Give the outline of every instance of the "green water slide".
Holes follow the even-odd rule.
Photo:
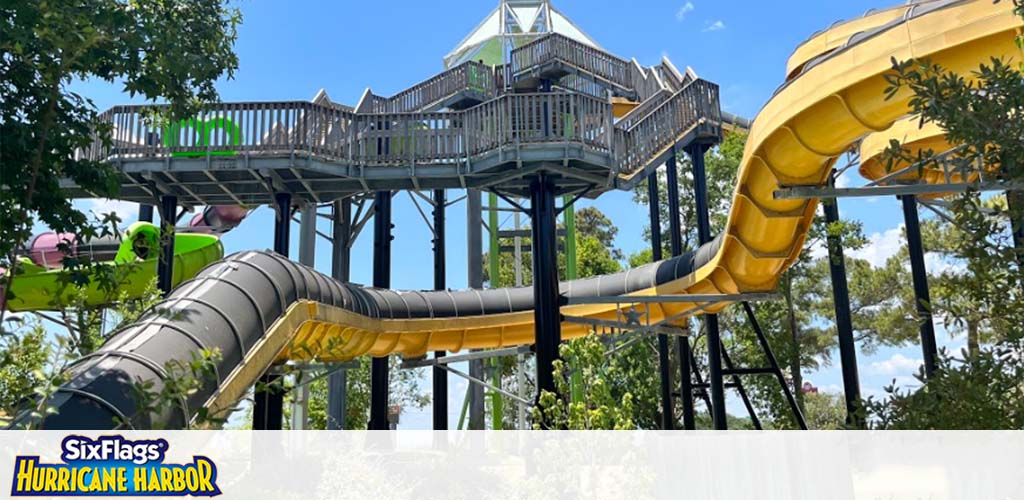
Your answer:
[[[12,281],[6,307],[12,311],[55,310],[73,302],[78,304],[75,297],[81,294],[85,306],[97,306],[107,304],[124,297],[133,298],[142,296],[157,274],[157,251],[159,247],[160,231],[153,223],[135,222],[121,236],[114,259],[101,261],[91,270],[88,284],[80,287],[68,282],[67,273],[60,269],[50,269],[34,264],[29,258],[21,258],[19,262],[19,272]],[[196,275],[201,269],[223,257],[223,247],[218,237],[213,235],[184,233],[175,235],[175,247],[173,286]],[[101,283],[111,283],[101,276],[111,276],[117,285],[114,290],[101,289]],[[89,258],[87,249],[79,249],[79,258]]]

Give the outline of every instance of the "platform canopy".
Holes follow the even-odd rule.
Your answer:
[[[545,34],[555,32],[599,49],[598,44],[551,4],[549,0],[500,0],[498,6],[453,50],[444,59],[445,68],[450,68],[467,61],[480,61],[490,65],[499,65],[505,63],[503,55],[513,48],[520,46]]]

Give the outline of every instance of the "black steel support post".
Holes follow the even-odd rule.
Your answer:
[[[793,411],[796,422],[800,429],[807,430],[807,424],[796,400],[794,393],[790,388],[782,372],[781,368],[761,327],[752,308],[749,303],[743,302],[743,307],[760,345],[765,354],[774,375],[781,386],[791,410]]]
[[[1009,216],[1011,217],[1011,228],[1013,241],[1019,272],[1024,272],[1024,191],[1007,191],[1006,194]]]
[[[172,195],[164,195],[160,197],[161,211],[161,220],[160,245],[158,263],[158,287],[161,292],[165,296],[171,292],[173,286],[174,264],[175,225],[177,217],[177,197]]]
[[[374,249],[373,272],[373,287],[386,289],[390,287],[392,224],[391,219],[392,195],[391,191],[380,191],[375,194],[374,211]],[[389,384],[389,360],[388,356],[371,359],[371,396],[369,430],[389,430],[388,418]]]
[[[762,430],[763,428],[746,390],[743,385],[740,375],[734,372],[731,376],[733,385],[735,386],[747,411],[755,430]],[[727,370],[733,371],[737,369],[732,362],[727,350],[723,345],[722,354],[724,363]]]
[[[704,315],[707,338],[707,346],[709,358],[708,366],[709,372],[709,386],[712,405],[711,409],[713,425],[716,430],[727,430],[722,359],[722,346],[717,315],[711,314]],[[693,173],[699,243],[703,245],[711,240],[707,193],[706,174],[704,160],[704,156],[707,146],[703,144],[694,144],[689,147],[687,151],[691,158]]]
[[[483,273],[482,196],[481,190],[467,189],[466,194],[467,224],[467,284],[470,289],[483,289]],[[467,430],[485,430],[485,395],[483,385],[476,383],[469,383],[467,389],[467,396],[469,400],[468,409]],[[480,380],[485,379],[483,359],[475,359],[468,362],[468,369],[470,377]]]
[[[350,281],[351,260],[351,201],[348,197],[334,202],[333,208],[334,212],[332,231],[333,252],[332,257],[332,277],[337,280],[346,283]],[[345,424],[347,412],[347,369],[339,369],[330,375],[328,379],[328,407],[327,430],[340,430],[345,428]]]
[[[683,240],[680,219],[680,202],[678,188],[678,170],[676,160],[677,155],[674,146],[666,164],[667,193],[669,208],[670,242],[670,248],[673,258],[683,254]],[[677,353],[680,360],[680,392],[683,426],[686,430],[696,429],[694,410],[692,379],[692,366],[689,360],[691,348],[689,336],[679,336],[677,340]]]
[[[671,387],[670,354],[669,340],[668,335],[659,334],[657,338],[658,346],[659,369],[662,411],[662,429],[671,430],[674,426],[674,414]],[[657,262],[663,259],[661,236],[660,211],[660,201],[657,172],[653,171],[647,178],[652,250],[652,261]]]
[[[836,324],[847,413],[846,423],[853,428],[861,428],[865,425],[859,415],[861,397],[855,340],[853,331],[844,253],[840,236],[830,231],[827,240],[829,262],[834,302]],[[824,199],[823,206],[826,222],[830,225],[839,222],[838,205],[836,199]]]
[[[255,393],[255,401],[253,415],[253,430],[282,430],[283,418],[283,406],[284,394],[278,383],[280,376],[265,373],[260,378]],[[275,193],[275,200],[276,216],[274,230],[274,251],[285,257],[289,257],[291,214],[291,193]]]
[[[926,378],[930,379],[936,370],[937,362],[937,345],[932,316],[930,295],[924,258],[924,253],[920,230],[920,224],[916,196],[910,195],[901,196],[905,221],[905,226],[918,317]]]
[[[152,223],[154,218],[154,209],[153,205],[144,204],[140,204],[139,209],[138,220],[142,222],[148,222]]]
[[[531,198],[532,240],[533,282],[535,326],[536,374],[538,397],[542,391],[555,392],[555,382],[553,372],[553,364],[558,356],[558,350],[561,338],[560,325],[561,320],[558,281],[555,195],[557,187],[547,173],[541,173],[530,181]]]
[[[446,198],[444,189],[435,189],[433,195],[434,208],[433,215],[433,226],[434,236],[433,241],[434,263],[434,290],[446,290],[446,271],[445,214]],[[448,430],[448,384],[447,371],[441,367],[434,367],[432,377],[433,430]],[[446,351],[434,351],[435,360],[446,355]]]

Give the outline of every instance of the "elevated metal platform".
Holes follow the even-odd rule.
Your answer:
[[[152,204],[155,196],[173,194],[185,206],[236,204],[251,206],[272,203],[274,192],[288,192],[299,200],[323,203],[354,193],[372,191],[471,187],[527,195],[528,176],[544,171],[553,174],[559,193],[631,188],[649,167],[662,164],[672,149],[695,141],[715,143],[722,133],[717,85],[679,73],[666,59],[660,66],[646,69],[554,32],[513,51],[511,65],[491,67],[473,61],[456,66],[387,99],[367,91],[354,109],[325,102],[258,102],[213,104],[197,117],[175,123],[156,123],[151,117],[161,110],[146,106],[118,106],[100,115],[113,128],[113,145],[105,148],[99,141],[79,154],[90,159],[112,163],[123,175],[120,199]],[[617,123],[613,95],[643,100]],[[541,79],[553,79],[554,92],[535,92]],[[75,197],[94,196],[67,184]]]

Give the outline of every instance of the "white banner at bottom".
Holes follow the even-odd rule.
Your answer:
[[[194,431],[101,433],[91,432],[11,431],[0,433],[0,481],[12,496],[88,496],[219,497],[231,499],[420,499],[714,499],[1017,499],[1024,498],[1024,432],[545,432],[521,431],[487,432],[357,432],[353,431],[299,432]]]

